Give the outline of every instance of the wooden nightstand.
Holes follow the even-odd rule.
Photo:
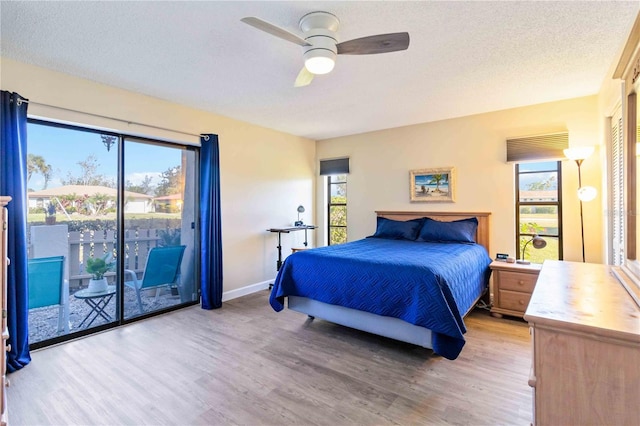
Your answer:
[[[526,310],[537,280],[542,264],[532,264],[526,265],[514,263],[508,263],[500,261],[493,261],[490,266],[493,276],[493,304],[491,310],[492,315],[500,318],[503,314],[515,316],[522,318]]]

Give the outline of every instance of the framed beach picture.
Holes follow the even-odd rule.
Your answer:
[[[444,168],[437,168],[414,170],[410,170],[410,200],[413,202],[455,202],[455,167],[446,167]]]

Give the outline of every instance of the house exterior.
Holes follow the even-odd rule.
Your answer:
[[[181,212],[184,202],[182,194],[171,194],[169,195],[161,196],[153,198],[154,211],[159,212],[164,212],[168,213],[175,212]]]
[[[76,204],[87,204],[83,199],[87,199],[90,205],[90,197],[103,196],[109,197],[106,203],[107,208],[114,207],[117,194],[117,189],[103,186],[87,185],[66,185],[58,187],[50,188],[38,191],[27,192],[28,208],[46,208],[52,201],[56,206],[57,211],[64,211],[64,208],[60,202],[61,197],[77,196],[78,201],[70,201],[75,209],[81,207]],[[153,197],[147,195],[129,191],[125,191],[125,213],[148,213],[153,211]]]

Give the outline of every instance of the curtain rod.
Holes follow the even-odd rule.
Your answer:
[[[118,118],[87,112],[71,109],[69,108],[32,101],[25,99],[18,99],[17,104],[25,103],[47,107],[75,113],[83,114],[100,118],[104,118],[125,123],[129,125],[136,125],[181,134],[199,137],[204,137],[206,141],[210,138],[207,135],[197,134],[172,129],[133,121],[126,120]]]

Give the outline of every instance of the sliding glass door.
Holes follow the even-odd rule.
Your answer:
[[[141,317],[197,302],[199,298],[196,284],[196,212],[197,152],[196,148],[30,119],[28,126],[27,154],[29,289],[29,343],[35,348],[104,329]]]
[[[124,202],[124,291],[123,306],[125,319],[156,311],[183,303],[198,301],[195,283],[195,223],[196,219],[195,190],[195,151],[186,148],[147,142],[127,137],[124,142],[124,175],[125,179]]]

